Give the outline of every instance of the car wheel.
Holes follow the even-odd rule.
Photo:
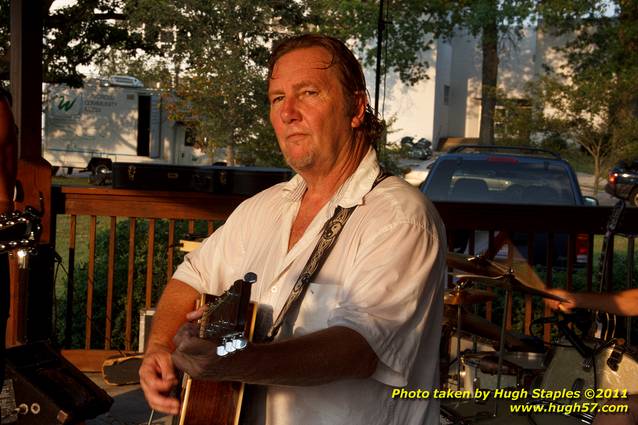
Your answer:
[[[98,176],[101,175],[106,174],[110,172],[110,170],[109,166],[105,163],[100,163],[96,165],[95,165],[93,169],[93,173]]]
[[[633,189],[630,195],[629,200],[634,206],[638,207],[638,187],[637,187]]]

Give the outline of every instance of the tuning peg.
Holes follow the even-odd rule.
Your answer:
[[[256,274],[252,272],[247,272],[244,277],[244,281],[250,284],[252,284],[256,282],[257,280],[257,276]]]
[[[231,353],[235,351],[236,351],[236,347],[234,345],[232,340],[227,340],[229,341],[226,341],[224,346],[227,353]]]
[[[221,345],[217,347],[216,352],[219,357],[223,357],[227,355],[228,353],[226,350],[224,345]]]
[[[247,345],[247,341],[246,338],[241,337],[233,340],[233,344],[235,348],[235,349],[240,350],[244,349]]]

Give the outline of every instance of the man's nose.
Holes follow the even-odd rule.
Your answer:
[[[297,100],[293,97],[287,97],[283,100],[283,104],[280,112],[282,121],[285,123],[289,123],[300,119],[300,115],[298,107]]]

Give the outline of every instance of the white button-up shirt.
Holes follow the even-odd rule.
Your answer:
[[[258,278],[252,289],[251,297],[261,309],[277,316],[318,240],[324,223],[331,218],[337,205],[346,208],[357,205],[318,275],[309,286],[294,325],[283,326],[278,338],[303,335],[333,326],[344,326],[355,330],[364,337],[379,358],[377,370],[369,379],[342,380],[323,385],[300,387],[268,386],[266,423],[271,425],[300,424],[318,425],[439,424],[439,413],[437,400],[403,400],[390,398],[393,387],[405,387],[410,390],[431,390],[438,385],[439,344],[443,306],[446,243],[443,225],[434,207],[421,193],[398,177],[389,177],[369,191],[379,171],[375,152],[370,150],[357,169],[316,216],[299,241],[288,251],[290,231],[307,186],[298,174],[290,181],[270,188],[243,202],[231,215],[224,226],[207,239],[200,249],[188,254],[173,276],[201,292],[219,294],[247,272],[255,272]]]

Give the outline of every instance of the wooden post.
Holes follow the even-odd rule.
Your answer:
[[[40,239],[40,244],[48,244],[53,242],[54,235],[51,217],[51,166],[42,158],[41,141],[42,73],[42,49],[43,31],[42,0],[34,0],[27,2],[19,0],[11,0],[10,7],[10,76],[11,82],[10,89],[13,99],[13,112],[18,132],[18,196],[15,209],[23,210],[27,206],[31,206],[43,212],[42,221],[43,229]],[[26,312],[29,292],[28,281],[40,280],[42,276],[18,277],[17,268],[13,263],[11,279],[11,293],[12,303],[7,332],[7,345],[13,345],[25,341],[26,330],[20,312]],[[31,288],[35,293],[42,288]],[[38,282],[45,285],[53,282]]]

